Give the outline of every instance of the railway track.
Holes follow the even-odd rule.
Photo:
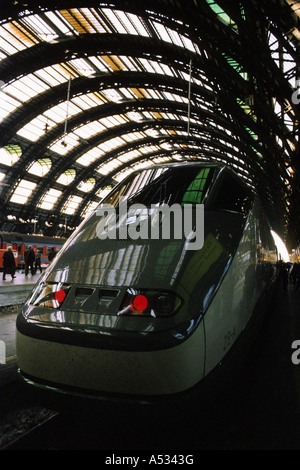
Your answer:
[[[0,364],[0,450],[8,450],[13,446],[17,446],[25,437],[30,435],[36,430],[45,425],[58,414],[53,411],[42,407],[35,403],[32,403],[23,393],[17,380],[17,359],[15,353],[15,349],[11,347],[11,352],[6,358],[5,364]],[[22,303],[16,303],[9,305],[2,305],[0,308],[0,319],[3,314],[10,321],[14,321],[14,317],[20,310]],[[11,333],[8,337],[4,333],[2,328],[2,337],[9,342]]]
[[[33,432],[34,430],[48,422],[55,417],[57,413],[42,407],[35,403],[32,403],[22,392],[17,381],[15,380],[0,388],[0,450],[7,450],[9,449],[26,436]]]
[[[75,409],[73,413],[57,412],[42,407],[30,401],[20,394],[18,383],[12,383],[0,390],[0,450],[6,451],[19,450],[94,450],[101,451],[100,455],[108,457],[117,452],[127,452],[130,456],[143,451],[149,456],[161,454],[168,448],[168,453],[185,455],[186,449],[194,449],[193,456],[199,450],[225,448],[230,444],[223,439],[223,432],[227,434],[228,426],[225,421],[216,414],[199,420],[196,414],[186,416],[182,421],[173,416],[174,420],[168,419],[164,413],[152,413],[145,418],[139,411],[132,413],[126,408],[121,412],[108,412],[104,407],[103,412],[94,415],[84,416]],[[215,429],[222,431],[216,434]]]

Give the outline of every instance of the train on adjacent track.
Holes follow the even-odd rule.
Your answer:
[[[46,267],[49,263],[48,254],[53,249],[57,253],[65,242],[67,239],[60,237],[52,237],[35,234],[26,234],[14,232],[0,232],[0,269],[3,268],[2,260],[3,254],[6,250],[8,246],[11,246],[15,259],[16,267],[20,269],[24,269],[24,254],[27,247],[31,245],[34,251],[39,250],[41,255],[41,263]]]
[[[223,165],[203,162],[185,162],[168,165],[159,165],[134,172],[112,190],[98,209],[81,224],[63,246],[58,255],[40,279],[17,317],[17,355],[20,378],[27,387],[59,396],[144,404],[165,403],[197,395],[203,385],[216,377],[222,369],[240,354],[251,335],[253,325],[264,316],[276,278],[277,252],[264,209],[250,187],[229,168]],[[175,213],[175,208],[184,215],[184,208],[188,208],[192,230],[178,231],[179,212]],[[158,232],[147,232],[153,221],[150,216],[157,215]],[[197,211],[200,207],[198,232],[200,244],[195,244]],[[127,209],[127,215],[121,214],[121,200]],[[167,223],[170,230],[162,233]]]

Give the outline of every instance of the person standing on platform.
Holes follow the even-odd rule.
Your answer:
[[[30,268],[31,274],[34,275],[34,270],[35,254],[33,250],[31,245],[29,245],[27,249],[26,249],[24,253],[25,269],[25,276],[27,276]]]
[[[35,254],[35,266],[34,264],[35,270],[35,272],[36,274],[38,267],[40,271],[40,273],[42,273],[41,262],[41,254],[39,250],[38,248]]]
[[[14,257],[11,246],[7,246],[7,250],[3,255],[3,280],[7,279],[5,278],[6,274],[11,274],[13,280],[15,277],[15,272],[16,266]]]

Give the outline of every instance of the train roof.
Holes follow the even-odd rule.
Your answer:
[[[239,174],[229,165],[222,162],[217,162],[198,160],[185,160],[187,161],[173,162],[161,163],[153,165],[148,166],[144,168],[135,170],[133,173],[138,173],[144,170],[148,170],[160,168],[180,168],[188,166],[192,166],[207,167],[214,168],[219,170],[219,174],[222,172],[230,173],[234,177],[241,183],[245,185],[253,193],[253,187]],[[122,184],[124,180],[120,183],[118,184]]]
[[[189,160],[185,160],[187,161],[173,162],[161,163],[153,165],[150,165],[141,169],[136,170],[133,172],[140,172],[144,170],[149,170],[159,168],[177,168],[189,166],[193,166],[208,167],[218,169],[221,171],[228,171],[233,174],[237,176],[239,179],[243,179],[232,167],[221,162],[201,161]]]
[[[190,166],[190,165],[197,166],[203,166],[207,167],[207,166],[211,167],[220,168],[230,168],[229,166],[224,164],[225,163],[207,161],[199,160],[184,160],[186,161],[171,162],[161,163],[153,165],[148,166],[150,167],[145,167],[145,169],[151,169],[159,167],[171,167]],[[136,170],[139,171],[141,170]]]
[[[23,243],[21,242],[29,243],[33,243],[44,244],[42,243],[60,244],[64,243],[67,239],[60,237],[53,237],[45,236],[37,234],[26,234],[14,232],[0,232],[0,239],[3,238],[3,241],[7,241],[11,243],[14,242]]]

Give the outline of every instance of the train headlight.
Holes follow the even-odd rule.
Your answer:
[[[182,300],[172,292],[141,289],[135,289],[129,288],[124,298],[118,315],[139,315],[157,317],[167,317],[175,314],[182,304]]]
[[[69,291],[70,287],[69,285],[61,283],[41,283],[38,287],[30,301],[34,306],[56,308],[60,308]]]

